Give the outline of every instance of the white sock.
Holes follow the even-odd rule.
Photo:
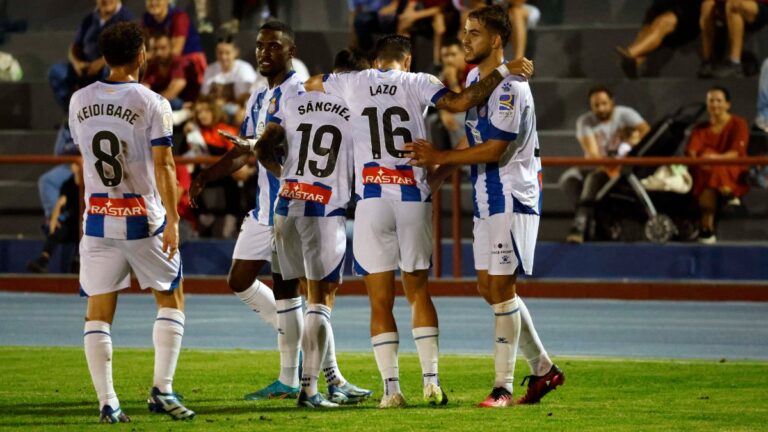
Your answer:
[[[110,328],[110,324],[102,321],[86,321],[84,328],[84,349],[90,373],[100,404],[100,410],[103,406],[108,405],[114,409],[119,407],[119,401],[114,388],[112,374],[112,344]]]
[[[304,356],[303,362],[302,389],[308,396],[312,396],[317,393],[317,380],[319,376],[320,367],[327,352],[329,328],[331,328],[330,319],[330,308],[321,304],[310,304],[307,309],[302,345]]]
[[[280,360],[281,370],[279,378],[280,382],[291,387],[299,387],[298,367],[299,365],[299,354],[304,322],[301,309],[302,301],[301,297],[276,301],[278,328],[278,345],[280,353]]]
[[[153,340],[155,351],[155,359],[153,384],[161,393],[172,393],[172,383],[180,351],[184,329],[185,316],[183,312],[177,309],[171,308],[160,308],[158,312],[154,325],[153,332]]]
[[[398,359],[399,335],[396,331],[395,332],[382,333],[372,337],[371,340],[376,360],[384,385],[384,392],[385,396],[389,396],[400,393]]]
[[[421,365],[423,377],[423,386],[432,383],[439,386],[438,365],[438,352],[439,354],[438,341],[439,331],[437,327],[419,327],[412,330],[413,335]]]
[[[516,297],[508,301],[492,305],[495,316],[495,367],[496,375],[494,387],[503,387],[512,393],[513,380],[517,349],[519,341],[521,322],[519,310]]]
[[[271,289],[257,279],[252,285],[242,292],[236,292],[237,297],[247,305],[265,321],[277,330],[278,326],[277,309],[274,295]]]
[[[519,343],[519,349],[527,360],[529,364],[532,375],[542,376],[549,372],[553,363],[545,350],[533,324],[530,314],[523,300],[518,295],[517,300],[517,304],[519,308],[521,323],[521,327]]]
[[[335,351],[335,342],[333,330],[331,326],[329,326],[328,341],[327,351],[322,364],[322,369],[325,376],[326,383],[330,385],[331,384],[337,386],[342,386],[347,383],[338,366]]]

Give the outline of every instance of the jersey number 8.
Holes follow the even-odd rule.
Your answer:
[[[113,133],[109,131],[100,131],[95,134],[92,141],[92,151],[97,160],[95,164],[95,168],[101,180],[106,187],[116,187],[121,183],[123,176],[123,171],[122,166],[117,158],[120,154],[120,142],[117,136]],[[104,140],[108,143],[109,152],[103,151],[101,145]]]

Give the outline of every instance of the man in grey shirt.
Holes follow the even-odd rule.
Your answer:
[[[590,111],[580,116],[576,123],[577,137],[586,158],[622,157],[649,132],[650,126],[634,109],[624,106],[616,106],[611,91],[603,86],[591,88],[589,95]],[[573,200],[576,207],[576,214],[572,228],[566,240],[573,243],[580,243],[584,241],[584,235],[592,219],[594,203],[598,193],[605,184],[619,173],[618,167],[602,167],[582,169],[574,167],[565,172],[560,179],[561,186]]]

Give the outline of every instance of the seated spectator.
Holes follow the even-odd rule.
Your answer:
[[[422,30],[418,33],[425,33],[432,37],[433,45],[433,64],[438,65],[440,62],[440,51],[443,36],[446,32],[446,15],[455,12],[451,4],[450,0],[408,0],[406,6],[398,17],[397,34],[410,35],[417,32],[418,25],[422,23],[429,27],[427,31]]]
[[[638,78],[638,66],[645,61],[647,56],[663,44],[672,47],[677,47],[685,44],[695,39],[699,33],[699,21],[701,9],[699,0],[654,0],[651,6],[647,11],[641,28],[634,42],[627,47],[617,47],[616,49],[621,59],[621,68],[627,77],[633,79]]]
[[[529,28],[533,28],[537,25],[541,15],[540,10],[533,5],[527,4],[527,0],[508,0],[509,6],[508,12],[512,26],[512,30],[513,60],[524,57],[528,38],[528,32]]]
[[[374,45],[373,35],[376,33],[385,34],[395,33],[397,30],[397,18],[406,6],[407,0],[347,0],[350,12],[350,22],[352,29],[353,38],[351,46],[360,49],[365,52],[370,52]]]
[[[741,63],[742,50],[745,31],[757,31],[768,23],[768,0],[703,0],[701,7],[701,18],[700,23],[702,38],[702,52],[703,62],[698,76],[702,78],[710,78],[743,77],[744,73]],[[719,16],[725,22],[729,39],[728,48],[728,58],[720,64],[716,64],[713,54],[716,31],[716,22]]]
[[[580,116],[576,123],[576,135],[586,158],[623,157],[649,132],[650,126],[633,108],[616,105],[610,89],[600,86],[590,90],[589,95],[590,111]],[[573,167],[562,175],[560,181],[561,186],[576,204],[576,213],[571,230],[566,240],[573,243],[582,243],[593,216],[595,201],[599,192],[607,182],[618,174],[617,168],[604,166],[582,170]]]
[[[207,63],[198,32],[187,13],[179,8],[170,6],[169,0],[146,0],[146,11],[143,16],[143,24],[150,36],[158,34],[166,34],[170,39],[172,56],[181,56],[194,68],[196,80],[188,82],[199,88],[202,82]]]
[[[763,61],[760,71],[757,100],[757,114],[755,120],[755,126],[764,132],[768,134],[768,59]]]
[[[256,79],[256,73],[253,67],[247,62],[239,59],[239,49],[231,37],[219,39],[216,48],[216,54],[217,60],[206,69],[201,90],[201,95],[215,100],[219,106],[223,108],[229,117],[231,124],[240,124],[243,118],[242,111],[250,95],[251,89]]]
[[[199,206],[201,235],[209,235],[217,216],[224,216],[222,236],[226,238],[233,237],[236,233],[238,217],[248,210],[241,207],[242,184],[252,176],[256,170],[252,167],[247,165],[231,176],[209,183],[207,188],[203,195]],[[187,143],[190,148],[188,155],[223,155],[232,148],[233,144],[219,134],[217,130],[223,130],[235,135],[240,134],[237,129],[225,123],[225,115],[213,100],[201,99],[194,103],[194,121],[188,123],[184,128],[187,135]],[[197,167],[193,176],[199,174]]]
[[[192,102],[197,98],[200,88],[197,84],[196,71],[184,57],[172,54],[170,38],[164,34],[155,34],[150,38],[151,53],[143,79],[141,83],[168,99],[173,110],[178,110],[182,109],[184,102]]]
[[[464,88],[467,75],[475,66],[465,63],[464,51],[461,42],[454,38],[444,41],[441,51],[441,59],[442,67],[441,80],[445,86],[455,92],[459,92]],[[452,113],[440,109],[439,114],[440,120],[449,136],[451,148],[455,147],[464,134],[464,121],[465,113]]]
[[[39,256],[27,263],[27,268],[30,272],[39,273],[47,273],[49,261],[57,246],[64,243],[78,243],[80,236],[80,187],[81,179],[79,164],[72,163],[70,169],[72,174],[61,186],[58,198],[50,215],[45,243]],[[76,256],[70,268],[70,272],[75,273],[79,270],[79,261]]]
[[[746,156],[749,138],[748,126],[745,119],[730,113],[730,94],[726,88],[715,86],[707,92],[706,101],[709,120],[694,127],[685,153],[692,157],[711,159],[726,159]],[[700,211],[700,230],[699,241],[708,244],[715,243],[715,217],[720,203],[737,200],[748,191],[748,186],[743,178],[749,167],[744,166],[718,166],[696,166],[692,171],[694,180],[693,193],[698,200]]]
[[[77,89],[88,85],[106,76],[106,65],[98,46],[98,37],[103,29],[115,23],[125,21],[131,21],[135,18],[122,4],[120,0],[96,0],[96,9],[83,19],[76,34],[75,39],[68,52],[68,63],[55,64],[49,69],[48,78],[57,103],[66,111],[68,110],[70,97]]]
[[[61,164],[55,166],[41,175],[37,182],[40,200],[43,208],[46,224],[44,231],[48,232],[48,223],[54,208],[59,199],[62,186],[72,175],[71,164]],[[79,149],[72,139],[67,121],[60,128],[57,134],[54,150],[54,155],[59,156],[63,156],[80,155]]]

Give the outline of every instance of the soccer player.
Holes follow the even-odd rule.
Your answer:
[[[371,306],[370,323],[373,349],[384,384],[384,396],[379,406],[385,408],[406,406],[399,384],[398,357],[399,335],[392,311],[395,297],[394,271],[400,268],[407,299],[411,305],[413,333],[422,368],[423,398],[432,404],[446,404],[447,397],[441,388],[438,373],[438,318],[427,287],[427,279],[432,250],[432,207],[426,169],[409,166],[401,145],[425,135],[423,113],[429,105],[452,111],[463,111],[479,103],[510,73],[532,72],[532,64],[526,59],[507,65],[501,65],[498,70],[479,83],[459,93],[450,92],[435,76],[421,73],[410,73],[411,55],[411,40],[401,35],[391,35],[378,40],[374,68],[364,71],[313,77],[304,85],[309,90],[316,90],[340,96],[352,110],[351,123],[355,141],[354,166],[358,202],[356,211],[353,246],[355,271],[364,277]]]
[[[165,413],[178,420],[193,419],[196,413],[183,406],[171,386],[181,346],[185,319],[181,264],[178,249],[178,223],[175,166],[171,149],[173,124],[169,101],[136,82],[146,59],[144,32],[138,24],[125,22],[108,27],[99,37],[99,46],[110,69],[108,80],[94,83],[76,92],[70,100],[69,123],[72,136],[83,157],[86,209],[84,216],[84,235],[80,244],[81,266],[79,279],[83,295],[88,297],[84,338],[84,348],[89,369],[100,404],[102,423],[129,422],[129,418],[122,411],[113,385],[111,328],[119,290],[129,287],[132,270],[142,289],[152,288],[158,309],[153,331],[155,353],[153,387],[147,404],[152,412]]]
[[[265,166],[260,163],[258,169],[257,204],[255,209],[247,214],[233,252],[233,261],[228,277],[228,286],[241,300],[278,331],[281,370],[279,378],[265,388],[245,396],[246,400],[282,398],[297,398],[300,390],[298,372],[301,337],[303,330],[302,303],[297,280],[284,280],[280,273],[278,260],[273,257],[273,211],[279,185],[279,166],[272,164]],[[248,101],[246,117],[241,129],[242,136],[256,140],[260,138],[272,116],[279,112],[285,98],[295,96],[304,90],[299,79],[291,68],[291,61],[295,52],[294,34],[289,26],[276,20],[261,26],[257,37],[256,50],[259,72],[268,79],[268,86],[256,89]],[[235,146],[215,164],[202,172],[194,181],[190,189],[190,198],[194,201],[208,182],[230,175],[245,165],[252,152],[246,147]],[[326,376],[326,381],[338,395],[331,394],[331,399],[342,401],[356,397],[356,387],[346,381],[338,367],[335,356],[335,349],[329,348],[322,366]],[[266,262],[272,263],[273,291],[257,279],[258,273]]]
[[[510,75],[497,87],[486,101],[468,112],[466,121],[467,141],[462,141],[456,150],[438,151],[423,139],[408,145],[415,166],[440,166],[434,176],[439,179],[458,165],[471,165],[474,203],[474,257],[478,278],[478,291],[491,306],[495,316],[495,361],[496,376],[493,390],[480,407],[504,407],[512,405],[512,382],[518,345],[530,363],[532,375],[528,377],[528,392],[517,403],[534,403],[564,382],[564,374],[549,358],[534,328],[527,309],[514,290],[518,271],[531,275],[541,208],[541,168],[533,98],[527,79]],[[511,33],[508,16],[501,7],[493,6],[473,11],[467,20],[464,44],[467,61],[478,65],[467,78],[467,84],[478,81],[503,63],[503,49]]]

